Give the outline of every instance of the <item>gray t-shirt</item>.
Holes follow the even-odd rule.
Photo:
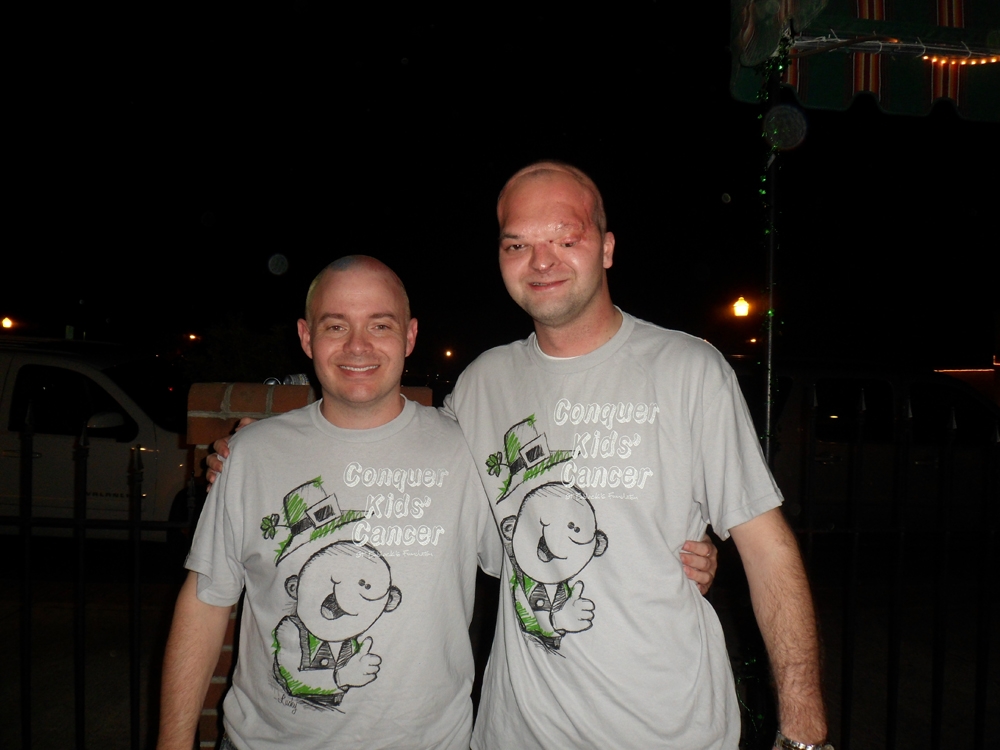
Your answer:
[[[473,610],[477,552],[482,556],[484,569],[496,575],[500,554],[498,537],[464,439],[455,423],[433,410],[407,401],[401,414],[390,423],[371,430],[343,430],[332,425],[321,415],[319,403],[249,426],[232,439],[231,454],[206,503],[186,565],[199,573],[198,596],[204,603],[231,606],[245,589],[237,667],[224,706],[226,729],[237,748],[468,748],[472,721],[470,693],[474,671],[468,629]]]
[[[586,355],[562,361],[542,356],[532,338],[486,352],[464,372],[446,406],[464,428],[504,540],[502,606],[473,739],[473,748],[736,748],[741,733],[738,706],[722,630],[713,608],[684,574],[679,552],[685,540],[700,538],[708,523],[725,539],[730,528],[780,504],[781,497],[766,466],[734,373],[718,352],[702,340],[625,316],[620,330],[609,343]]]

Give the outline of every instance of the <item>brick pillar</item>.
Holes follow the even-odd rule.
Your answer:
[[[200,383],[192,385],[188,398],[187,443],[195,446],[195,465],[200,466],[215,440],[230,434],[243,417],[261,419],[308,405],[317,399],[310,385],[267,385],[251,383]],[[200,748],[215,748],[220,726],[219,718],[222,698],[229,685],[229,676],[235,659],[234,640],[237,607],[234,605],[219,661],[215,669],[206,697],[199,726]],[[432,405],[432,390],[426,387],[403,387],[402,391],[407,398],[427,406]]]

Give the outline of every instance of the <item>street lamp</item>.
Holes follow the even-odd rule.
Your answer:
[[[733,305],[735,316],[740,317],[744,317],[748,315],[749,309],[749,303],[741,295],[738,300]]]
[[[11,329],[13,326],[13,320],[8,317],[4,317],[1,324],[4,329]]]

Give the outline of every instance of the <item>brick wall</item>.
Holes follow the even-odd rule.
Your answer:
[[[198,383],[191,387],[188,398],[187,440],[190,445],[206,448],[219,438],[230,434],[241,418],[248,417],[260,419],[302,407],[316,400],[315,393],[310,385],[269,385],[250,383]],[[428,406],[432,405],[432,390],[426,387],[403,387],[402,392],[409,399]]]
[[[190,388],[188,399],[187,443],[195,446],[195,465],[200,466],[215,440],[230,434],[241,419],[245,417],[260,419],[302,407],[316,400],[315,393],[309,385],[267,385],[251,383],[198,383]],[[235,658],[234,641],[237,608],[234,606],[219,662],[215,668],[203,708],[199,728],[200,748],[215,748],[220,727],[219,716],[222,698],[228,686]],[[403,394],[409,399],[428,406],[432,405],[432,390],[425,387],[402,387]]]

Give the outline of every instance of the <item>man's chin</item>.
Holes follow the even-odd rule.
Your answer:
[[[557,303],[545,304],[535,300],[529,300],[519,306],[538,324],[550,327],[558,327],[572,321],[577,313],[571,306]]]

